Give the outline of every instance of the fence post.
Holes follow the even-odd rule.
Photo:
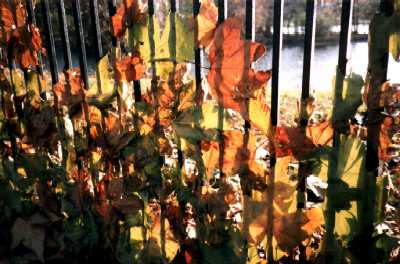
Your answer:
[[[272,79],[271,83],[272,87],[271,98],[271,123],[274,128],[278,125],[278,121],[279,93],[279,80],[280,66],[282,43],[282,34],[283,14],[284,0],[274,0],[274,7],[273,30],[273,44],[272,67]],[[270,175],[268,183],[268,202],[269,204],[267,222],[267,250],[268,262],[273,262],[273,250],[272,246],[273,232],[273,200],[274,196],[275,176],[275,171],[276,158],[275,154],[271,155],[270,167]]]
[[[222,104],[221,106],[221,100],[223,103],[223,96],[220,91],[218,86],[217,88],[217,92],[218,110],[218,116],[217,135],[219,147],[219,169],[220,177],[223,178],[225,177],[223,170],[224,156],[224,151],[225,147],[224,140],[223,129],[224,109]],[[218,17],[217,24],[218,26],[222,24],[225,20],[227,16],[227,1],[225,0],[218,0]],[[217,65],[218,64],[222,62],[222,58],[218,56],[219,63],[217,61]],[[217,72],[219,72],[220,74],[221,69],[217,67]],[[219,37],[223,39],[223,34]],[[225,40],[221,39],[221,42]]]
[[[304,100],[309,97],[310,86],[311,72],[313,60],[315,39],[315,34],[316,12],[316,6],[317,2],[314,0],[308,0],[306,6],[306,15],[305,28],[304,51],[303,69],[302,88],[302,93],[301,97],[303,101]]]
[[[348,58],[348,47],[350,43],[351,33],[351,27],[353,4],[353,0],[342,0],[341,17],[341,27],[339,43],[338,66],[337,66],[332,117],[332,121],[334,125],[338,121],[337,111],[342,100],[343,84],[345,78]],[[337,263],[340,261],[338,258],[334,234],[335,224],[335,216],[336,212],[333,201],[335,198],[335,191],[332,187],[332,185],[328,185],[327,195],[328,199],[327,202],[326,225],[326,236],[324,248],[325,252],[325,260],[329,263]],[[338,157],[340,145],[340,132],[335,127],[333,139],[333,147],[334,149],[332,154],[334,159]],[[334,182],[337,174],[337,162],[330,161],[328,171],[328,184]]]
[[[101,37],[101,33],[99,17],[98,0],[90,0],[90,7],[92,23],[94,31],[95,37],[97,59],[100,59],[103,55],[102,42]]]
[[[74,4],[73,11],[76,34],[78,41],[78,45],[79,57],[81,73],[81,77],[83,81],[85,89],[89,89],[88,72],[86,53],[85,41],[83,29],[81,13],[80,4],[80,0],[74,0]]]
[[[72,67],[72,62],[71,49],[70,45],[68,27],[66,17],[64,0],[59,0],[57,5],[58,9],[59,22],[60,26],[61,37],[63,46],[64,62],[64,70],[71,69]]]
[[[58,70],[58,65],[56,55],[54,38],[52,24],[50,20],[50,9],[48,0],[43,0],[42,3],[42,8],[44,17],[45,31],[45,35],[47,39],[48,43],[47,47],[49,60],[50,62],[50,68],[52,79],[52,83],[55,84],[59,81]]]
[[[218,0],[218,24],[222,23],[227,17],[227,0]]]
[[[304,49],[303,71],[302,82],[302,88],[300,108],[299,119],[298,124],[300,128],[302,135],[306,138],[306,128],[308,124],[308,120],[309,116],[306,112],[306,101],[310,94],[310,87],[311,71],[312,67],[314,50],[315,34],[316,12],[316,8],[317,2],[314,0],[309,0],[306,4],[306,15],[305,28]],[[306,179],[308,175],[308,172],[304,171],[306,164],[300,160],[299,165],[299,184],[297,196],[297,208],[304,208],[307,202],[306,183]]]
[[[201,81],[202,83],[201,76],[201,49],[197,46],[199,45],[198,40],[198,28],[197,17],[199,14],[201,5],[199,0],[193,0],[193,14],[195,21],[195,28],[194,35],[195,41],[194,39],[195,47],[195,54],[194,52],[195,58],[195,74],[196,94],[196,103],[200,103],[202,99],[202,92]]]
[[[382,84],[387,81],[387,74],[389,58],[389,34],[384,39],[381,32],[385,30],[383,26],[394,12],[394,0],[380,0],[379,11],[373,18],[370,24],[369,31],[369,37],[368,44],[369,54],[374,54],[374,56],[369,56],[368,68],[366,80],[367,100],[367,149],[365,167],[366,171],[365,184],[364,188],[368,191],[366,196],[367,200],[363,205],[362,209],[364,216],[362,230],[364,235],[363,240],[367,242],[364,245],[366,254],[362,254],[361,263],[371,263],[374,261],[373,256],[374,246],[371,240],[374,220],[381,221],[379,218],[375,220],[375,209],[382,204],[376,204],[376,192],[378,191],[376,181],[378,176],[379,164],[379,142],[381,123],[383,118],[382,111],[382,105],[380,105],[381,89]],[[386,46],[386,50],[381,48]]]
[[[46,90],[46,87],[42,87],[42,83],[41,80],[43,77],[43,62],[41,54],[41,52],[38,52],[38,64],[36,68],[37,72],[39,73],[38,78],[38,84],[40,97],[44,100],[46,99],[46,95],[47,94],[43,93],[43,89]],[[37,26],[35,15],[34,6],[32,0],[28,0],[27,3],[27,7],[28,19],[29,23],[34,24],[32,25]]]

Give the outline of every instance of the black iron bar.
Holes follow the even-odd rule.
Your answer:
[[[74,20],[77,38],[78,40],[78,47],[80,66],[81,73],[81,77],[83,81],[85,89],[89,89],[88,70],[86,52],[85,41],[83,27],[82,21],[80,4],[80,0],[74,0],[74,5],[73,10]]]
[[[43,74],[43,62],[41,52],[39,51],[37,55],[38,55],[38,64],[36,68],[37,72],[39,73],[37,81],[38,81],[39,93],[42,99],[46,99],[46,94],[42,92],[45,90],[45,87],[42,87],[42,83],[41,81]],[[34,8],[34,4],[33,4],[32,0],[27,0],[27,8],[28,18],[28,22],[35,26],[37,25],[36,20]]]
[[[339,42],[338,64],[336,74],[336,78],[334,94],[334,99],[332,115],[332,120],[334,124],[341,121],[337,115],[342,99],[343,87],[343,83],[345,79],[348,56],[348,47],[350,43],[352,14],[353,4],[353,0],[342,0],[341,17],[341,28]],[[326,236],[325,245],[324,245],[326,261],[331,262],[336,253],[334,240],[335,240],[334,232],[335,222],[335,209],[333,205],[335,197],[335,190],[333,189],[333,185],[329,185],[327,192],[327,202],[326,225]],[[339,155],[340,141],[340,133],[338,129],[334,129],[333,144],[334,150],[333,154],[335,158]],[[328,170],[328,184],[337,178],[337,164],[334,162],[330,162]]]
[[[54,84],[58,83],[59,79],[58,72],[58,65],[56,56],[55,43],[52,25],[50,17],[50,12],[49,1],[47,0],[43,0],[42,3],[42,7],[44,19],[45,28],[44,29],[45,35],[47,39],[47,46],[48,56],[50,63],[50,70],[52,78],[52,83]]]
[[[304,100],[309,97],[310,90],[310,86],[311,72],[313,59],[315,39],[316,12],[317,1],[313,0],[309,0],[306,4],[306,15],[305,28],[304,51],[303,69],[302,88],[302,92],[301,96],[302,100]]]
[[[68,27],[67,23],[67,19],[65,11],[65,7],[64,0],[59,0],[57,4],[58,13],[60,28],[61,37],[63,46],[64,64],[64,70],[70,69],[73,67],[72,62],[71,49],[70,44]]]
[[[101,37],[101,33],[99,17],[98,0],[90,0],[90,7],[92,23],[94,31],[96,48],[97,59],[100,59],[103,55],[102,41]]]
[[[227,0],[218,0],[218,24],[222,23],[226,18],[227,16]]]
[[[193,0],[193,13],[195,20],[195,30],[194,34],[195,42],[195,54],[194,52],[195,58],[195,73],[196,93],[196,101],[200,103],[202,93],[201,82],[201,49],[197,46],[199,46],[198,39],[198,25],[196,21],[196,19],[200,11],[200,1],[198,0]]]
[[[273,40],[272,71],[272,75],[271,86],[272,90],[271,95],[271,121],[273,126],[277,126],[278,122],[279,92],[278,94],[279,88],[279,78],[281,57],[282,43],[282,34],[283,14],[283,10],[284,0],[274,0],[274,7],[273,30]]]
[[[274,128],[278,125],[279,93],[279,79],[280,67],[282,44],[282,34],[283,14],[284,0],[274,0],[273,34],[273,48],[272,61],[271,102],[271,123]],[[270,167],[270,176],[268,182],[268,203],[271,205],[268,207],[267,236],[268,243],[267,246],[267,252],[268,262],[273,262],[273,247],[272,243],[273,233],[273,200],[274,196],[275,176],[275,167],[276,159],[275,155],[271,155]]]

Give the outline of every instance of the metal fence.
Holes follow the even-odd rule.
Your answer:
[[[273,33],[271,100],[271,121],[273,126],[277,126],[279,122],[279,99],[281,55],[282,49],[282,32],[283,24],[284,0],[274,0]],[[55,29],[51,20],[49,0],[42,0],[38,9],[34,8],[33,0],[27,0],[28,21],[36,25],[35,12],[41,12],[43,19],[41,30],[45,34],[47,53],[46,59],[49,61],[52,85],[59,83],[59,63],[57,59],[54,33]],[[310,95],[310,81],[313,58],[315,37],[317,0],[307,0],[304,45],[304,55],[301,100],[306,100]],[[338,70],[335,92],[335,98],[339,98],[342,93],[343,84],[347,63],[349,57],[348,50],[350,43],[352,13],[354,0],[342,0],[341,10],[341,27],[339,45]],[[81,12],[81,5],[80,0],[73,0],[73,14],[76,36],[78,43],[79,65],[84,87],[89,89],[89,80],[87,56]],[[64,69],[72,69],[71,45],[64,0],[57,0],[57,10],[60,27],[64,60]],[[90,0],[90,11],[95,41],[94,47],[97,61],[106,53],[102,41],[99,15],[98,0]],[[255,0],[245,0],[245,39],[254,40],[255,8]],[[372,135],[368,142],[368,170],[375,174],[378,166],[378,157],[374,139]],[[201,53],[201,48],[195,48],[195,81],[197,90],[201,91],[202,77],[201,70],[202,66]],[[218,23],[222,23],[226,19],[228,4],[228,0],[218,0]],[[134,96],[136,101],[140,101],[142,96],[139,81],[134,81]],[[271,200],[274,194],[273,189],[274,183],[273,170],[275,162],[272,157],[272,173],[268,184],[272,190],[268,193]],[[110,17],[116,13],[116,0],[108,1],[109,13]],[[381,11],[390,13],[391,7],[391,1],[382,0]],[[193,16],[196,17],[199,13],[201,2],[197,0],[193,0]],[[148,16],[156,16],[153,0],[148,0]],[[269,240],[272,244],[272,217],[268,217],[268,229]],[[170,0],[171,13],[177,12],[177,4],[175,0]],[[41,61],[37,68],[38,72],[43,73],[43,64]],[[119,46],[118,39],[112,39],[112,46]],[[339,101],[335,100],[334,107],[338,107]],[[272,205],[268,215],[272,216]],[[14,64],[10,62],[9,67],[14,68]],[[246,124],[245,132],[250,125]],[[150,47],[154,48],[154,44],[150,43]],[[334,144],[338,136],[336,132]],[[307,124],[307,120],[300,123]],[[156,79],[153,75],[153,84]],[[42,91],[41,96],[46,96]],[[272,250],[271,244],[268,249]]]

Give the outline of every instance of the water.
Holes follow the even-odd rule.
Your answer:
[[[339,45],[332,45],[328,46],[315,48],[314,57],[311,73],[311,81],[310,86],[311,90],[322,91],[330,91],[332,86],[332,81],[338,61],[338,57]],[[303,47],[299,46],[293,46],[291,47],[283,47],[282,52],[280,79],[280,89],[284,91],[289,90],[301,91],[303,64]],[[348,63],[348,68],[353,72],[365,77],[367,71],[368,61],[368,42],[354,42],[349,49],[350,59]],[[390,55],[388,77],[393,83],[400,83],[400,63],[396,63]],[[257,69],[267,70],[272,68],[272,50],[269,46],[266,56],[259,59],[256,64]]]

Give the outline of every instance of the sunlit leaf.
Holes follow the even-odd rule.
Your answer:
[[[266,50],[264,46],[258,43],[241,39],[241,20],[231,18],[224,21],[217,29],[214,38],[214,42],[210,48],[209,57],[211,68],[207,76],[207,79],[210,86],[213,97],[218,103],[226,108],[230,108],[236,110],[246,118],[248,114],[246,108],[246,102],[252,95],[253,91],[266,84],[270,77],[270,72],[255,71],[251,68],[251,64],[263,55]]]

